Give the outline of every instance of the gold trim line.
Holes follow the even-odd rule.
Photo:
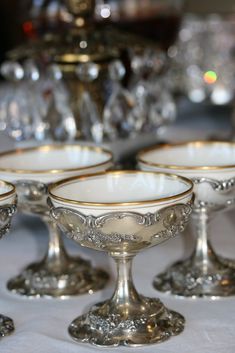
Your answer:
[[[157,151],[165,150],[167,149],[171,150],[175,148],[175,147],[188,146],[194,146],[194,144],[196,148],[200,148],[204,145],[216,145],[216,144],[233,146],[235,150],[235,142],[221,141],[188,141],[186,142],[182,142],[178,143],[168,144],[157,145],[143,149],[137,154],[137,162],[153,167],[163,168],[165,169],[188,170],[213,170],[230,169],[235,168],[235,165],[205,166],[186,166],[182,165],[164,164],[146,161],[143,157],[145,154],[150,152]]]
[[[0,180],[0,186],[3,185],[3,186],[7,186],[11,187],[11,190],[3,193],[0,193],[0,200],[7,198],[9,196],[16,194],[16,189],[14,185],[10,183],[3,180]]]
[[[190,195],[193,191],[194,184],[191,180],[184,177],[168,173],[142,171],[128,170],[123,171],[107,171],[96,173],[79,176],[71,177],[52,184],[49,187],[49,196],[53,199],[67,203],[88,206],[126,206],[131,205],[131,206],[147,204],[160,203],[170,200],[180,199],[185,196]],[[60,186],[68,183],[75,180],[79,181],[80,180],[84,180],[95,177],[99,177],[105,175],[122,175],[124,174],[148,174],[161,175],[165,176],[182,181],[189,186],[188,190],[173,196],[166,197],[158,199],[153,200],[149,200],[136,202],[137,201],[129,202],[121,202],[111,203],[105,202],[101,203],[95,202],[89,202],[73,200],[57,196],[52,191]]]
[[[113,161],[113,157],[112,153],[108,150],[104,148],[93,146],[70,144],[66,145],[44,145],[36,147],[32,147],[21,149],[16,149],[0,153],[0,158],[10,155],[21,155],[28,152],[37,151],[46,152],[52,150],[57,150],[73,148],[81,150],[89,150],[100,153],[104,153],[108,155],[107,160],[101,163],[94,164],[83,167],[63,169],[36,170],[25,169],[3,168],[0,167],[0,172],[6,172],[20,174],[47,174],[45,173],[54,174],[66,172],[75,172],[102,166]]]

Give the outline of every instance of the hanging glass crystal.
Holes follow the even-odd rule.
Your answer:
[[[76,73],[79,79],[84,82],[91,82],[97,79],[99,75],[99,66],[96,64],[92,62],[88,63],[86,63],[78,65],[78,66],[76,69]]]
[[[96,24],[92,21],[95,1],[91,0],[64,0],[64,5],[58,10],[66,23],[56,31],[54,27],[47,33],[49,27],[40,33],[37,21],[33,17],[33,24],[36,29],[36,38],[22,46],[10,52],[9,57],[12,61],[6,63],[2,69],[4,76],[14,87],[14,94],[7,94],[7,111],[10,118],[6,119],[4,115],[4,104],[0,104],[0,128],[17,140],[34,138],[40,141],[50,139],[63,141],[78,139],[91,140],[97,143],[115,139],[132,137],[143,132],[154,132],[161,125],[165,125],[174,120],[175,106],[167,85],[163,83],[163,73],[166,67],[166,55],[148,40],[125,33],[114,28]],[[161,88],[159,93],[156,87],[161,76]]]
[[[47,114],[47,119],[50,123],[50,130],[52,137],[56,140],[61,141],[70,140],[74,140],[76,136],[76,125],[74,115],[69,105],[69,102],[65,98],[65,96],[63,100],[60,99],[62,98],[61,91],[58,90],[58,92],[54,92],[51,100]]]
[[[103,127],[96,104],[92,99],[89,92],[85,91],[86,92],[83,92],[81,97],[79,101],[79,110],[81,121],[82,129],[82,133],[89,141],[89,139],[93,139],[96,143],[98,143],[102,142],[103,138]]]
[[[126,137],[130,134],[131,130],[131,126],[129,125],[130,121],[130,117],[136,104],[134,97],[129,91],[121,87],[120,85],[116,85],[113,90],[113,92],[108,101],[104,109],[103,120],[104,118],[104,129],[106,134],[108,135],[110,139],[117,139],[119,135],[122,137]]]

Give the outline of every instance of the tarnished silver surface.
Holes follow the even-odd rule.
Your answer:
[[[40,215],[38,216],[43,216],[48,213],[47,199],[48,195],[48,186],[43,183],[31,180],[21,180],[19,181],[15,181],[14,183],[16,187],[18,196],[18,207],[19,211],[26,213]]]
[[[14,214],[16,211],[16,205],[7,205],[0,207],[0,238],[9,232],[10,227],[11,223],[11,219]]]
[[[92,268],[90,262],[78,257],[76,258],[70,257],[65,251],[62,241],[55,224],[48,218],[44,216],[43,220],[47,223],[49,230],[49,245],[47,254],[41,262],[31,264],[24,269],[21,274],[11,279],[7,284],[8,289],[15,293],[29,297],[63,297],[87,293],[91,294],[95,291],[103,288],[107,282],[109,278],[108,274],[104,271],[100,269],[96,269]]]
[[[229,190],[233,189],[235,185],[235,178],[231,178],[226,180],[217,180],[210,178],[203,177],[199,178],[193,178],[193,182],[196,184],[206,183],[211,185],[213,189],[214,190],[220,192],[226,192]]]
[[[70,238],[78,242],[83,246],[85,246],[100,250],[116,252],[121,252],[128,249],[128,253],[134,253],[141,249],[158,244],[172,237],[177,233],[183,231],[189,219],[191,211],[191,205],[179,204],[172,207],[165,208],[154,214],[148,213],[144,215],[139,213],[129,212],[124,212],[108,213],[98,217],[86,216],[79,212],[68,208],[51,208],[51,215],[56,221],[62,231]],[[118,231],[121,226],[122,232]]]
[[[177,231],[182,231],[188,221],[191,210],[190,204],[179,204],[164,208],[155,213],[142,214],[131,212],[121,212],[107,213],[97,217],[85,215],[77,211],[67,208],[52,208],[51,214],[61,228],[68,236],[84,246],[108,252],[116,262],[118,275],[115,291],[111,299],[94,306],[85,314],[75,319],[69,327],[69,333],[75,340],[88,343],[102,347],[113,347],[121,345],[135,347],[164,341],[182,332],[184,328],[184,318],[178,313],[168,310],[158,299],[145,297],[137,293],[132,280],[132,259],[141,249],[158,244],[174,236]]]
[[[9,231],[11,223],[11,219],[14,214],[16,211],[16,204],[12,204],[10,205],[1,206],[0,209],[0,238],[6,234]],[[8,317],[5,316],[0,314],[0,338],[6,336],[10,334],[14,331],[14,325],[13,320]]]
[[[150,298],[140,298],[139,306],[135,313],[128,317],[122,313],[115,313],[114,303],[110,301],[104,302],[92,307],[88,313],[79,317],[72,322],[69,327],[69,333],[75,340],[101,347],[113,347],[121,345],[126,346],[137,347],[146,344],[151,344],[163,342],[172,336],[180,334],[183,330],[185,321],[182,315],[176,312],[168,310],[158,299]],[[140,314],[140,306],[145,312]]]
[[[31,264],[24,269],[19,275],[9,280],[7,287],[12,292],[29,297],[66,297],[88,293],[90,294],[103,288],[106,284],[109,278],[108,274],[104,270],[93,268],[90,262],[79,257],[72,257],[67,254],[59,231],[56,225],[51,219],[49,215],[49,208],[47,204],[48,188],[45,184],[39,182],[26,180],[15,182],[19,198],[19,210],[25,213],[38,215],[47,225],[49,233],[49,239],[47,251],[42,261]]]
[[[156,276],[154,280],[154,287],[158,290],[171,293],[176,295],[192,297],[217,297],[233,295],[235,294],[235,271],[230,266],[229,261],[226,263],[221,260],[221,258],[216,255],[212,248],[210,243],[207,238],[207,230],[209,218],[207,212],[202,212],[193,213],[192,220],[193,226],[196,233],[196,247],[194,252],[191,257],[186,260],[180,261],[172,265],[163,273]]]
[[[10,335],[14,330],[14,325],[13,320],[8,317],[1,315],[0,316],[0,338]]]
[[[153,286],[158,290],[176,295],[188,297],[223,297],[235,295],[235,272],[232,260],[222,258],[216,254],[209,240],[208,229],[210,221],[215,213],[234,205],[234,199],[227,200],[222,204],[208,203],[198,200],[195,203],[194,209],[190,223],[192,230],[195,234],[196,242],[195,248],[193,253],[188,259],[177,262],[171,266],[165,271],[154,278]],[[207,178],[198,178],[194,180],[195,184],[204,183],[208,183],[215,192],[222,193],[230,190],[235,187],[235,177],[228,180],[219,181]]]

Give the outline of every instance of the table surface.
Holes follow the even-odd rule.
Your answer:
[[[21,271],[23,267],[34,261],[42,258],[47,244],[47,236],[46,229],[39,219],[18,214],[14,219],[10,234],[1,240],[0,253],[0,313],[4,313],[14,319],[16,329],[13,335],[3,338],[0,344],[0,353],[62,353],[97,352],[101,349],[85,344],[79,344],[73,341],[67,332],[67,327],[74,318],[87,310],[90,305],[110,297],[113,292],[116,274],[112,260],[104,253],[83,248],[69,240],[65,240],[68,251],[74,255],[78,254],[84,257],[92,259],[93,264],[109,269],[112,279],[106,289],[90,296],[86,295],[65,300],[55,299],[25,299],[6,291],[6,281]],[[142,252],[134,259],[133,276],[137,288],[142,294],[152,297],[158,297],[164,302],[166,306],[183,314],[186,319],[186,325],[183,333],[163,343],[152,346],[138,348],[134,350],[141,352],[176,353],[235,353],[235,297],[216,300],[202,299],[181,299],[156,292],[152,286],[152,280],[154,275],[165,269],[168,265],[190,253],[193,246],[193,240],[187,233],[183,234],[161,245]],[[204,118],[198,113],[198,121],[195,117],[185,115],[178,124],[169,129],[168,134],[174,140],[194,138],[204,138],[219,131],[225,134],[229,131],[229,124],[228,119],[219,118],[215,125],[211,123],[210,118]],[[212,232],[212,241],[217,252],[227,257],[234,258],[235,240],[234,233],[235,219],[232,211],[217,216],[211,224]],[[8,149],[12,143],[0,134],[0,150]],[[120,347],[113,350],[118,353],[126,352],[128,348]],[[187,125],[187,119],[192,119]]]

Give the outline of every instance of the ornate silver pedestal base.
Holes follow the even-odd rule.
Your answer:
[[[197,263],[194,256],[187,260],[178,262],[169,267],[165,272],[158,275],[154,278],[153,286],[158,290],[164,292],[168,292],[175,295],[187,297],[223,297],[235,295],[235,271],[226,264],[221,261],[214,253],[210,253],[210,261],[204,264],[202,263]]]
[[[113,347],[121,345],[134,347],[139,346],[162,342],[168,339],[172,336],[180,334],[184,328],[184,317],[174,311],[170,311],[157,299],[147,298],[140,296],[141,300],[140,306],[133,312],[130,307],[130,311],[122,305],[116,306],[116,313],[114,310],[114,303],[110,300],[99,304],[92,307],[88,313],[79,317],[73,321],[69,327],[69,332],[73,339],[102,347]]]
[[[68,257],[66,263],[66,265],[53,268],[49,262],[45,261],[32,264],[25,268],[21,274],[10,280],[7,284],[7,288],[11,291],[15,293],[29,297],[66,297],[88,293],[91,294],[96,291],[102,289],[107,283],[109,276],[106,272],[100,269],[94,269],[89,262],[79,258],[74,258]]]
[[[0,316],[0,338],[6,336],[10,335],[14,330],[14,325],[13,320],[8,317],[1,315]]]
[[[164,272],[157,275],[154,279],[153,285],[157,290],[170,293],[175,295],[187,297],[225,297],[235,295],[235,269],[230,261],[222,258],[215,253],[208,239],[208,229],[210,218],[210,212],[204,207],[193,210],[191,226],[196,236],[196,244],[195,249],[192,255],[189,259],[177,262],[171,266]]]

